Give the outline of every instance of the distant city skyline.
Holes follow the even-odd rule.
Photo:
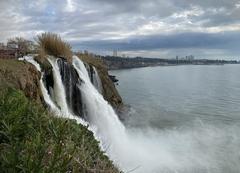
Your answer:
[[[176,55],[183,56],[193,54],[196,58],[223,59],[240,59],[240,0],[181,0],[142,0],[134,1],[124,0],[120,1],[112,0],[54,0],[50,1],[44,0],[9,0],[0,2],[0,42],[6,42],[8,38],[19,36],[29,39],[33,39],[37,34],[48,31],[59,34],[72,45],[73,50],[87,50],[99,54],[107,54],[111,55],[113,50],[118,50],[119,53],[132,57],[137,56],[149,57],[170,58],[176,57]]]

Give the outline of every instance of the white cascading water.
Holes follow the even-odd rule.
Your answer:
[[[52,100],[49,94],[48,93],[48,92],[43,82],[43,77],[44,73],[42,73],[40,81],[40,86],[43,96],[45,103],[52,109],[50,110],[54,112],[52,113],[56,113],[54,114],[59,116],[61,115],[61,111],[60,110],[55,104]]]
[[[19,58],[19,60],[25,60],[30,63],[34,65],[39,72],[41,72],[41,76],[40,82],[40,86],[43,96],[45,103],[51,108],[51,112],[52,110],[56,115],[60,115],[60,111],[58,107],[55,104],[50,97],[50,95],[49,95],[47,90],[44,84],[42,79],[44,74],[43,72],[42,74],[40,65],[36,62],[32,56],[24,56],[23,58]]]
[[[93,78],[93,84],[101,95],[102,93],[102,83],[97,71],[95,67],[93,67],[94,72],[93,75],[94,75]]]
[[[86,104],[88,121],[94,132],[96,137],[99,139],[103,148],[110,156],[116,160],[121,152],[121,148],[118,148],[118,144],[125,145],[125,141],[126,137],[125,128],[119,120],[112,107],[107,103],[102,96],[93,85],[91,82],[86,69],[82,61],[78,58],[74,56],[73,59],[73,64],[83,82],[80,87],[82,95],[83,102]]]
[[[87,117],[89,122],[90,128],[94,133],[95,137],[99,140],[102,148],[120,169],[126,172],[157,173],[159,172],[164,173],[172,172],[181,173],[191,173],[195,172],[204,173],[210,173],[239,172],[239,149],[235,147],[240,145],[238,136],[230,135],[239,130],[239,127],[225,128],[219,128],[198,123],[190,129],[186,128],[179,129],[165,130],[160,131],[151,129],[133,130],[126,129],[119,119],[113,109],[92,84],[87,71],[82,61],[74,55],[73,60],[73,65],[83,82],[80,87],[82,95],[82,100],[86,107],[87,111]],[[51,64],[55,73],[54,78],[54,85],[59,85],[54,87],[55,93],[63,95],[57,97],[57,101],[63,113],[70,112],[67,107],[66,97],[64,94],[64,86],[61,80],[60,72],[56,60],[50,59]],[[75,119],[80,123],[85,124],[80,118],[71,114],[62,116]],[[223,148],[228,148],[229,153],[220,152]],[[43,99],[51,100],[50,96]],[[44,95],[48,94],[46,90]],[[34,61],[34,64],[38,68]]]
[[[51,65],[53,70],[54,88],[54,95],[56,102],[60,107],[61,108],[61,112],[65,115],[69,115],[70,113],[66,100],[66,95],[65,91],[64,86],[62,83],[60,71],[58,66],[57,59],[49,56],[48,59],[48,60]]]
[[[138,136],[133,136],[129,133],[128,133],[111,106],[104,99],[95,88],[92,84],[89,77],[85,72],[86,70],[84,65],[79,58],[73,56],[73,65],[77,71],[80,77],[84,82],[80,87],[83,97],[83,101],[86,105],[88,114],[88,118],[89,123],[98,139],[101,143],[104,149],[108,155],[122,170],[127,171],[131,170],[135,168],[142,167],[137,172],[146,172],[152,169],[156,171],[156,164],[154,168],[152,163],[156,163],[156,160],[161,159],[171,159],[167,158],[163,158],[163,156],[158,156],[154,155],[152,151],[158,151],[160,146],[150,142],[146,141],[139,141],[141,134],[134,133]],[[144,140],[148,140],[146,137]]]
[[[88,75],[87,76],[85,67],[79,58],[73,56],[73,65],[77,71],[80,77],[84,82],[80,87],[83,97],[83,101],[86,105],[90,127],[92,127],[94,134],[101,143],[108,156],[109,156],[120,169],[126,172],[157,173],[175,172],[179,173],[208,172],[213,173],[238,172],[239,168],[238,163],[240,153],[234,152],[230,154],[223,152],[218,152],[227,147],[230,152],[238,150],[235,147],[240,145],[238,137],[229,135],[234,133],[240,127],[235,127],[220,129],[219,128],[197,122],[191,128],[172,129],[168,130],[144,129],[126,129],[120,121],[113,109],[102,97],[92,84]],[[226,163],[229,159],[231,163]]]
[[[91,78],[90,75],[92,75],[92,83],[99,92],[100,93],[102,94],[102,83],[97,71],[97,70],[94,66],[90,66],[90,65],[85,63],[85,65],[83,62],[84,66],[85,67],[81,67],[86,69],[84,69],[85,72],[84,71],[85,76],[89,76],[87,77]],[[91,70],[92,68],[93,72]],[[86,71],[88,73],[85,73]]]
[[[74,115],[70,109],[69,110],[68,105],[67,103],[65,89],[62,81],[60,72],[57,61],[59,59],[49,56],[48,59],[49,62],[52,66],[53,70],[54,88],[54,94],[55,100],[60,107],[61,111],[61,116],[65,118],[73,119],[77,120],[77,122],[82,124],[86,126],[89,123],[87,123],[82,119]]]
[[[34,65],[39,72],[41,72],[40,86],[43,96],[45,103],[50,107],[50,111],[51,111],[57,116],[59,116],[65,118],[74,119],[79,123],[86,126],[89,124],[77,116],[76,116],[71,113],[70,112],[66,106],[67,104],[65,92],[63,84],[61,80],[60,72],[59,71],[57,64],[57,59],[50,57],[48,59],[52,66],[53,66],[53,73],[55,72],[54,78],[54,82],[57,86],[53,89],[59,91],[60,88],[63,88],[62,93],[61,90],[57,94],[57,98],[61,98],[64,99],[60,101],[58,100],[60,102],[64,102],[60,104],[60,109],[58,108],[52,99],[47,90],[44,84],[42,79],[44,74],[41,70],[41,69],[40,65],[36,62],[32,56],[24,56],[23,58],[19,58],[19,60],[25,60],[30,63]],[[55,66],[56,67],[57,65],[57,68],[54,69]],[[59,77],[60,75],[60,79]]]

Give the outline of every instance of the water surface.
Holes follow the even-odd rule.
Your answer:
[[[239,80],[240,69],[240,65],[212,65],[208,66],[186,65],[184,66],[176,66],[152,67],[133,69],[111,71],[110,74],[116,75],[119,80],[119,84],[117,87],[125,103],[131,105],[134,109],[136,111],[129,120],[133,126],[144,126],[149,125],[161,128],[168,127],[172,127],[192,123],[192,121],[199,120],[210,123],[223,123],[240,122],[240,78]]]
[[[135,143],[134,145],[142,147],[141,151],[150,153],[150,157],[145,157],[142,163],[138,161],[140,168],[135,172],[159,172],[198,173],[240,173],[240,110],[240,82],[239,78],[240,70],[240,65],[218,65],[202,66],[186,65],[184,66],[175,66],[153,67],[134,69],[110,71],[110,74],[115,75],[119,80],[117,87],[125,103],[130,105],[133,108],[130,115],[125,122],[128,131]]]

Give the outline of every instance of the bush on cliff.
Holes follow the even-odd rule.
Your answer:
[[[112,172],[119,172],[99,148],[98,143],[94,138],[92,133],[85,127],[76,123],[75,121],[54,117],[42,108],[42,106],[29,102],[25,96],[19,91],[12,89],[5,89],[4,91],[0,91],[0,169],[2,173],[13,172]]]
[[[67,42],[63,41],[59,35],[53,33],[47,32],[37,36],[36,40],[38,45],[38,49],[39,55],[42,59],[43,58],[47,55],[50,55],[58,57],[62,57],[71,62],[72,56],[71,46]]]

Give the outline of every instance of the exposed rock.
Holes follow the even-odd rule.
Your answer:
[[[41,76],[40,72],[38,72],[32,64],[23,61],[13,60],[0,60],[0,88],[13,87],[24,91],[25,95],[28,97],[36,100],[43,103],[43,99],[39,83]],[[64,59],[60,58],[58,62],[63,82],[65,86],[68,104],[73,111],[73,113],[79,116],[84,117],[84,113],[83,106],[81,102],[81,94],[80,89],[76,86],[81,84],[76,71],[71,64]],[[108,72],[105,66],[100,59],[94,58],[89,55],[79,55],[80,59],[85,63],[89,64],[90,72],[90,77],[93,83],[93,77],[94,71],[93,66],[95,67],[101,80],[102,84],[102,94],[105,99],[118,111],[123,107],[123,103],[121,98],[116,89],[114,84],[109,76]],[[50,95],[51,95],[51,91],[54,86],[53,73],[52,68],[50,64],[47,59],[41,59],[35,56],[35,60],[40,64],[41,68],[44,73],[43,80]]]
[[[72,65],[65,60],[66,59],[59,58],[57,62],[59,67],[63,83],[65,87],[65,90],[68,104],[74,114],[79,116],[84,117],[83,108],[81,98],[81,92],[78,86],[79,85],[81,85],[81,82],[79,78],[78,74]]]
[[[102,93],[106,101],[107,100],[116,110],[120,110],[123,106],[122,98],[120,96],[114,84],[109,76],[107,69],[102,60],[98,58],[96,58],[86,54],[78,54],[78,56],[82,61],[87,63],[92,66],[94,66],[97,70],[100,78],[102,82],[103,93]]]
[[[109,75],[109,76],[113,83],[114,82],[115,83],[119,81],[116,77],[117,76],[111,75]]]
[[[39,72],[36,70],[34,66],[28,63],[19,61],[17,60],[6,60],[0,59],[0,89],[2,88],[11,87],[19,89],[23,91],[27,97],[35,100],[38,102],[42,102],[42,93],[41,93],[39,81],[41,76]]]

